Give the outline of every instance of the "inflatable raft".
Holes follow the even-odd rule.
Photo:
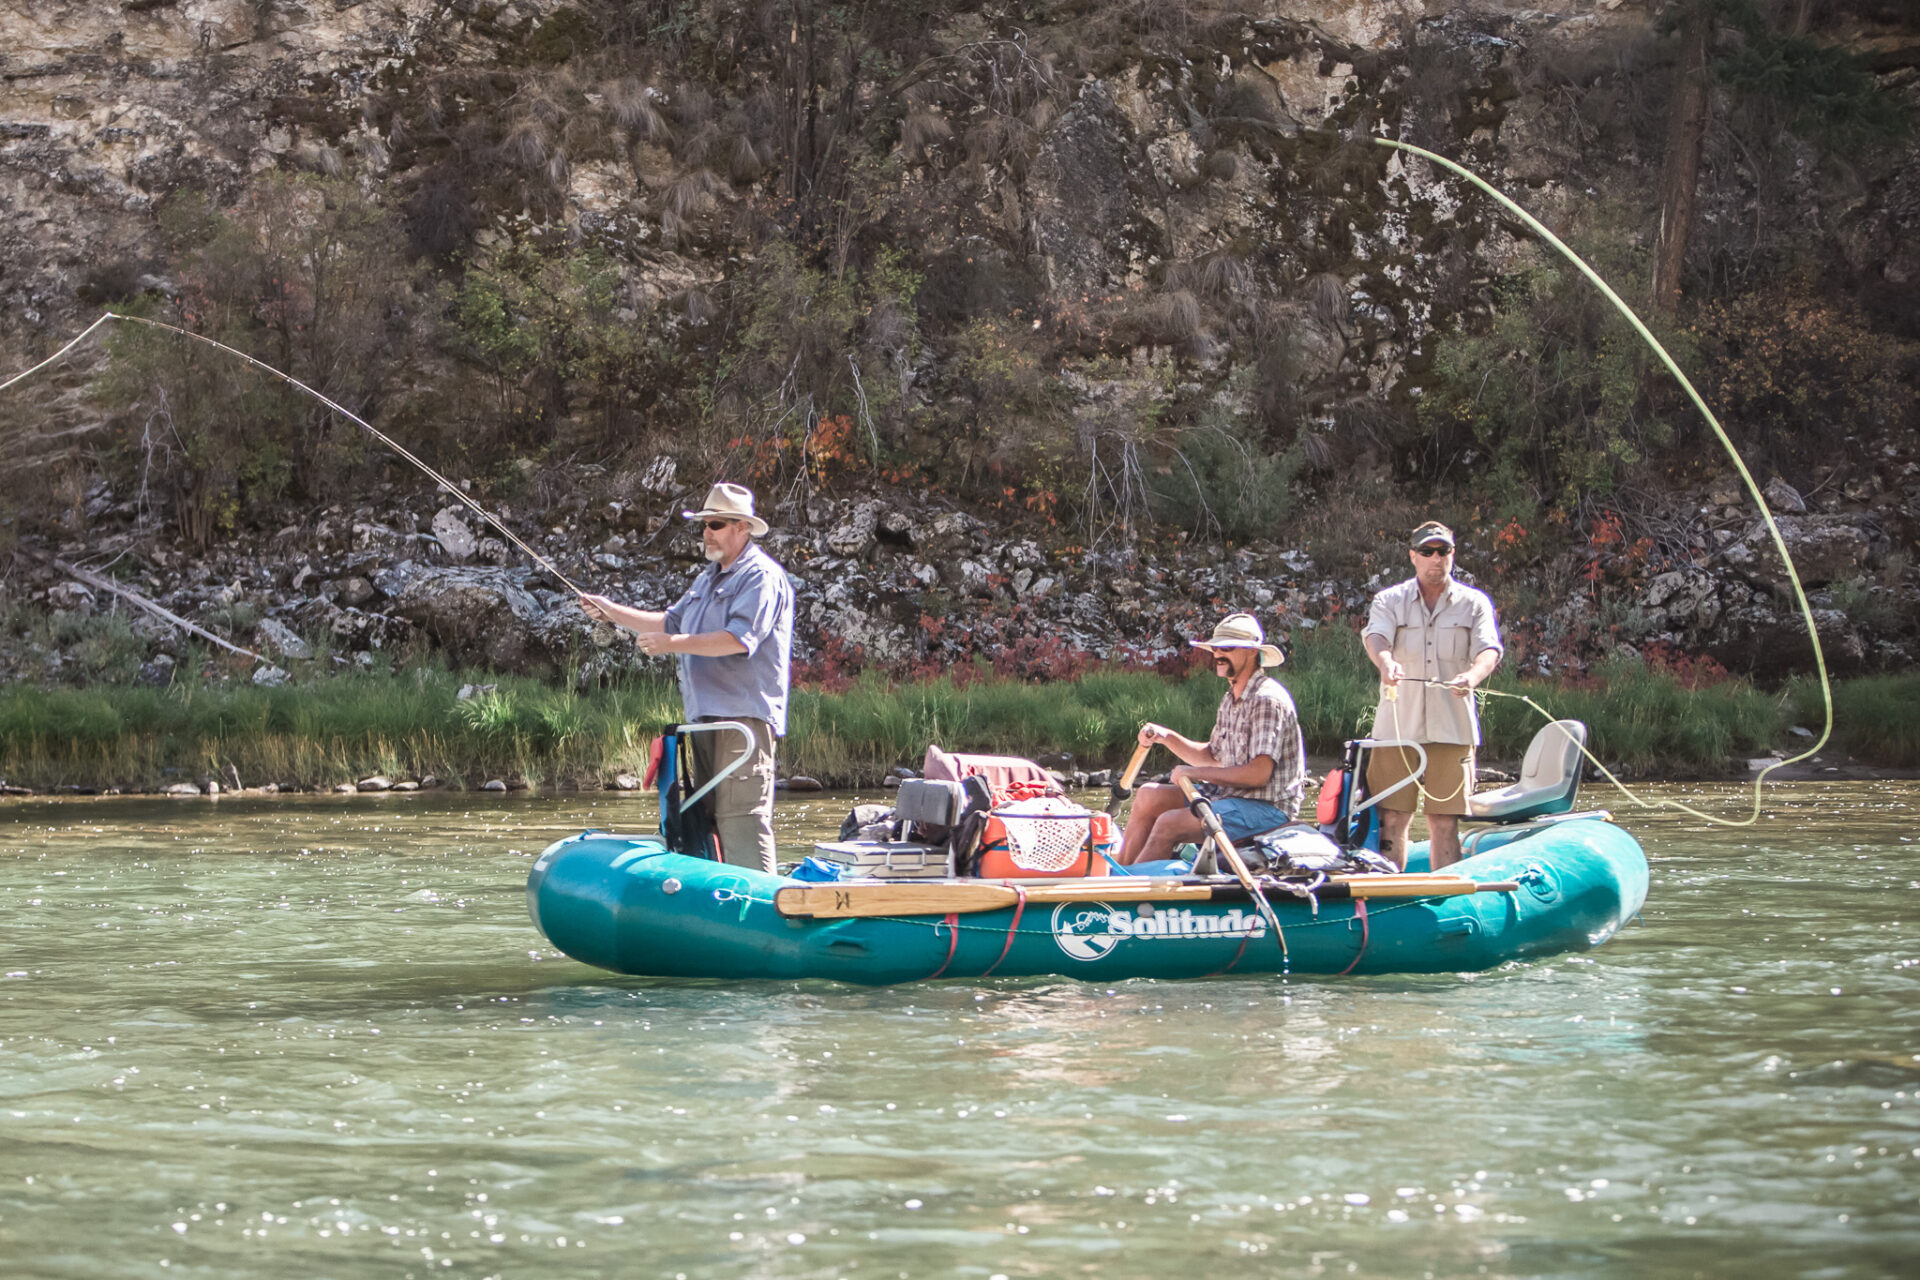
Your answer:
[[[1648,890],[1648,864],[1636,840],[1602,814],[1558,814],[1475,833],[1470,856],[1447,869],[1447,877],[1359,876],[1326,881],[1307,897],[1277,879],[1260,884],[1261,904],[1234,876],[1117,876],[1041,881],[806,882],[673,853],[660,836],[588,832],[556,842],[541,854],[529,875],[528,904],[534,923],[552,944],[576,960],[628,975],[738,979],[824,979],[873,985],[955,978],[1059,975],[1101,982],[1132,978],[1189,978],[1227,974],[1357,974],[1462,972],[1597,946],[1638,913]],[[1410,866],[1424,866],[1425,847],[1415,846]]]

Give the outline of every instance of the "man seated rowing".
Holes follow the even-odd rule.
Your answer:
[[[1287,689],[1260,668],[1278,666],[1284,660],[1280,649],[1265,642],[1263,629],[1252,615],[1238,612],[1222,620],[1208,639],[1189,642],[1211,653],[1215,672],[1229,680],[1209,739],[1203,744],[1152,722],[1141,727],[1137,740],[1143,745],[1164,745],[1184,762],[1172,771],[1169,783],[1146,784],[1137,791],[1117,861],[1126,864],[1170,858],[1182,843],[1201,839],[1203,825],[1189,810],[1177,782],[1185,776],[1210,803],[1230,839],[1236,842],[1290,823],[1299,811],[1305,788],[1305,752],[1296,709]]]

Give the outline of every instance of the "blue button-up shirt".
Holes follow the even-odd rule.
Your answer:
[[[782,567],[757,545],[749,545],[726,572],[712,562],[699,574],[684,595],[664,613],[667,631],[693,635],[725,630],[745,645],[745,653],[722,656],[679,655],[678,668],[685,716],[689,719],[742,717],[768,721],[776,736],[785,737],[790,683],[790,660],[795,609],[792,585]]]

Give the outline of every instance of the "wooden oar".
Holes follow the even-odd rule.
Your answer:
[[[1284,954],[1286,945],[1279,921],[1244,861],[1227,836],[1217,815],[1208,801],[1199,794],[1193,782],[1176,771],[1176,784],[1186,798],[1190,809],[1201,822],[1214,846],[1226,859],[1234,875],[1251,896],[1268,924],[1273,929]]]
[[[836,884],[782,888],[775,893],[775,908],[784,915],[824,917],[966,913],[1007,909],[1016,905],[1024,888],[1028,904],[1091,901],[1210,901],[1212,885],[1141,877],[1101,877],[1068,881],[1037,881],[1019,886],[1000,881]]]
[[[1014,908],[1023,888],[1028,905],[1099,901],[1108,902],[1196,903],[1246,901],[1252,896],[1246,887],[1187,879],[1132,877],[1098,877],[1022,883],[991,881],[868,882],[784,887],[776,892],[775,909],[787,917],[852,918],[979,913]],[[1445,875],[1365,875],[1333,878],[1314,890],[1322,900],[1442,897],[1481,892],[1513,892],[1519,887],[1514,882],[1478,882]],[[1284,892],[1278,881],[1265,886],[1267,892]]]
[[[1120,805],[1132,795],[1139,774],[1151,749],[1151,744],[1137,744],[1128,763],[1117,781],[1110,783],[1110,799],[1104,809],[1109,816],[1116,815]]]

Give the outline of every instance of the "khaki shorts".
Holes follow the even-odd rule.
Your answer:
[[[1423,744],[1429,760],[1418,790],[1410,785],[1380,801],[1379,808],[1411,813],[1419,800],[1424,801],[1423,808],[1428,814],[1465,815],[1468,811],[1468,799],[1474,791],[1474,754],[1472,746],[1457,744]],[[1382,747],[1371,750],[1366,775],[1369,795],[1377,795],[1409,775],[1419,758],[1411,748]]]

